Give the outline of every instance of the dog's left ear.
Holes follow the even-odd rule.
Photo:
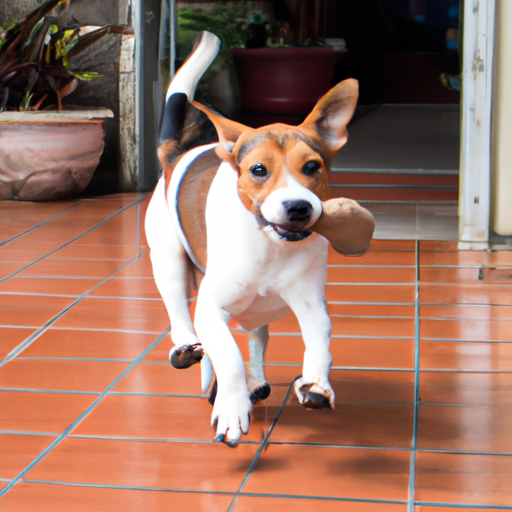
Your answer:
[[[216,149],[216,153],[223,161],[227,161],[233,164],[237,164],[234,161],[233,150],[236,143],[243,132],[251,129],[244,125],[225,118],[213,112],[203,105],[195,101],[191,101],[192,105],[206,114],[215,127],[219,138],[219,144]]]
[[[334,155],[346,142],[348,137],[346,127],[352,117],[356,106],[358,95],[358,81],[354,79],[348,79],[341,82],[334,87],[323,96],[302,124],[301,127],[307,130],[315,131]]]

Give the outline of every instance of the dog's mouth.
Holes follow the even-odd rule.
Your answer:
[[[296,242],[304,240],[311,236],[312,231],[308,230],[293,229],[293,227],[289,226],[281,226],[268,222],[263,216],[259,215],[257,217],[259,223],[263,228],[272,229],[277,235],[279,239],[290,242]]]

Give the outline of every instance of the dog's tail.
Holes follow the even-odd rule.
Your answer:
[[[194,42],[191,53],[179,69],[169,85],[166,96],[166,101],[160,133],[158,156],[164,169],[171,167],[178,157],[192,147],[216,141],[217,135],[214,127],[205,114],[188,103],[193,100],[197,85],[200,79],[216,57],[220,48],[220,41],[218,37],[206,30],[198,34]]]

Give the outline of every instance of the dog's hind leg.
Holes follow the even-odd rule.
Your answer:
[[[171,338],[178,348],[174,347],[171,351],[170,356],[171,363],[178,368],[186,368],[202,359],[202,351],[192,323],[187,297],[188,293],[188,279],[190,275],[190,267],[187,254],[172,223],[169,210],[165,201],[164,180],[160,179],[146,213],[146,234],[150,250],[150,254],[155,282],[164,302],[171,324]]]
[[[251,391],[250,399],[254,403],[264,400],[270,395],[271,389],[270,385],[266,381],[263,365],[263,360],[269,338],[268,326],[266,325],[249,332],[249,337],[248,341],[250,357],[248,382],[248,386]]]

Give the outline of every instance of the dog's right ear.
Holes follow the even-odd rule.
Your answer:
[[[234,167],[238,169],[233,153],[234,146],[244,131],[251,130],[252,129],[244,125],[228,119],[216,114],[203,105],[195,101],[191,101],[192,105],[206,114],[215,127],[219,138],[219,144],[216,149],[217,155],[224,161],[231,163]]]
[[[358,81],[350,78],[341,82],[335,86],[322,97],[315,107],[302,124],[301,127],[316,132],[320,138],[324,141],[333,156],[345,143],[348,137],[346,127],[351,119],[355,109],[358,97]]]

